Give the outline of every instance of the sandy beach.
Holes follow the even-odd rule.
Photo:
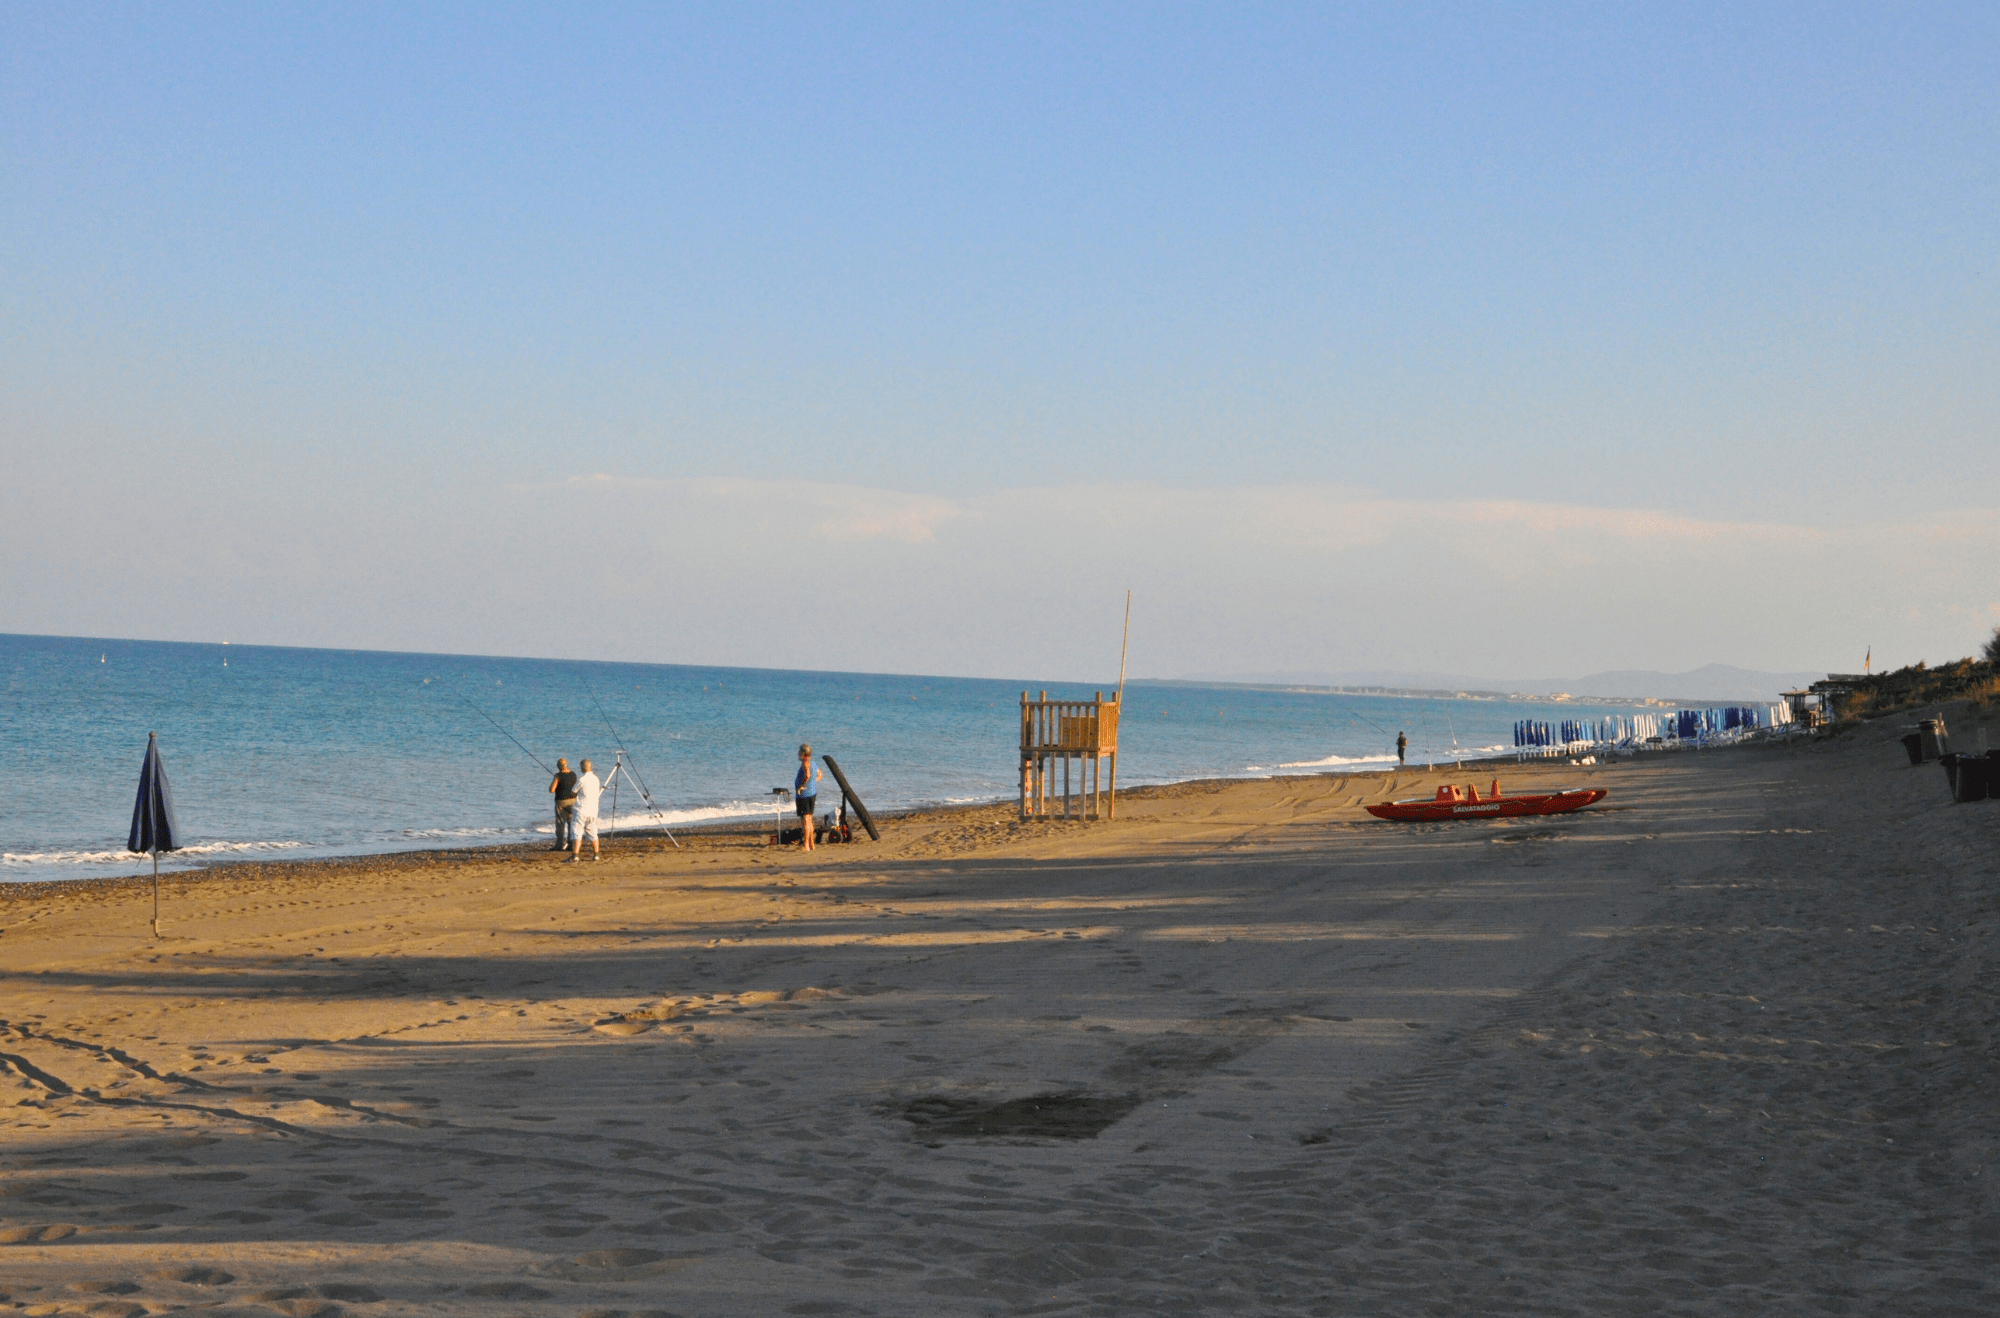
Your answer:
[[[1505,788],[1588,782],[1611,796],[1579,816],[1407,826],[1373,821],[1361,804],[1475,778],[1470,770],[1207,783],[1123,795],[1115,823],[1018,822],[1010,805],[891,820],[881,843],[785,852],[738,833],[610,842],[599,865],[518,849],[225,870],[166,881],[159,942],[147,884],[99,882],[0,889],[0,1303],[29,1314],[853,1314],[1988,1314],[2000,1308],[1996,916],[2000,802],[1951,805],[1938,767],[1909,768],[1895,739],[1915,713],[1809,744],[1498,770]],[[1962,748],[1978,725],[1947,709]]]

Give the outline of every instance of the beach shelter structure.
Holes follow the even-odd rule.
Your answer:
[[[128,851],[153,854],[154,903],[153,930],[155,937],[159,937],[159,899],[158,856],[160,852],[179,849],[181,833],[176,815],[171,791],[157,744],[156,733],[150,733],[141,772],[128,842]]]

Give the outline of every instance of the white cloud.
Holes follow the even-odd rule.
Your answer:
[[[781,521],[788,526],[804,525],[809,535],[847,542],[881,539],[914,545],[932,543],[943,523],[969,514],[963,503],[934,496],[840,484],[786,480],[761,481],[732,478],[690,478],[681,480],[593,474],[569,477],[556,487],[570,493],[648,500],[664,503],[698,503],[711,512],[726,510],[740,523],[748,520],[766,528]],[[513,486],[518,493],[548,492],[549,486]]]
[[[62,510],[73,533],[57,543],[0,525],[11,573],[0,585],[0,630],[252,640],[286,643],[832,668],[1085,678],[1114,671],[1123,590],[1134,588],[1133,672],[1154,677],[1197,671],[1398,667],[1551,675],[1614,667],[1687,668],[1715,660],[1768,668],[1847,666],[1867,645],[1891,663],[1967,654],[2000,616],[2000,509],[1964,508],[1913,519],[1824,528],[1524,501],[1427,501],[1332,485],[1182,489],[1110,484],[1010,489],[962,498],[793,480],[647,479],[594,475],[409,502],[246,507],[193,493],[168,507],[93,493]]]

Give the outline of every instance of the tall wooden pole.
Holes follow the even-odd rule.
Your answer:
[[[1031,749],[1028,700],[1027,691],[1022,691],[1021,696],[1020,725],[1020,817],[1023,821],[1028,817]]]
[[[1127,651],[1129,644],[1129,627],[1132,591],[1128,588],[1123,637],[1121,647],[1120,675],[1118,689],[1118,697],[1122,707],[1122,691],[1125,679]]]

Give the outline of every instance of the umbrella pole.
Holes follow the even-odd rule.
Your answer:
[[[152,852],[153,866],[153,885],[154,909],[152,926],[153,934],[156,939],[160,936],[159,923],[159,896],[158,849]]]

